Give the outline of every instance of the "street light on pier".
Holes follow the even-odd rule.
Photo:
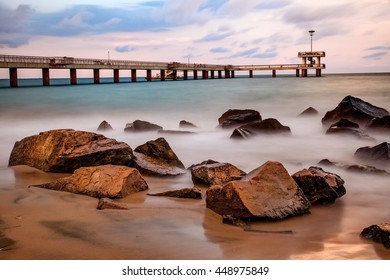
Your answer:
[[[311,30],[307,31],[309,32],[311,40],[311,53],[312,51],[312,38],[315,31],[316,30]]]

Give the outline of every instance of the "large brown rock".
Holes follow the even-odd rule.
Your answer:
[[[122,198],[132,193],[147,190],[148,186],[146,182],[142,177],[138,170],[134,168],[124,166],[102,165],[103,166],[89,167],[83,167],[78,169],[69,177],[62,178],[53,182],[32,186],[59,191],[65,191],[73,193],[86,195],[100,198],[104,197],[113,198]]]
[[[357,123],[364,128],[373,118],[381,118],[385,116],[390,114],[386,109],[375,106],[359,98],[351,96],[346,96],[338,105],[334,110],[328,111],[322,119],[323,125],[327,126],[331,124],[336,122],[341,119],[347,119],[353,122]]]
[[[222,185],[230,181],[234,180],[238,180],[247,174],[235,166],[229,163],[213,163],[211,164],[205,164],[196,166],[191,168],[191,172],[192,180],[194,184],[198,184],[210,186],[215,185]]]
[[[249,109],[229,109],[229,110],[222,114],[222,116],[218,119],[219,125],[219,127],[224,128],[233,128],[250,122],[263,120],[259,112],[255,110]]]
[[[139,146],[134,150],[135,160],[135,167],[140,170],[141,174],[152,175],[178,175],[186,173],[186,170],[184,165],[177,156],[172,149],[168,143],[164,138],[160,137],[158,139],[146,142],[145,144]]]
[[[325,171],[319,167],[311,167],[308,169],[304,169],[295,173],[292,175],[293,179],[297,182],[298,186],[302,189],[305,195],[309,200],[311,204],[318,203],[323,204],[327,204],[332,203],[338,198],[346,194],[346,190],[344,186],[344,181],[339,175]]]
[[[48,172],[70,173],[79,168],[85,166],[94,166],[107,164],[120,165],[131,165],[133,160],[133,155],[131,147],[125,143],[116,141],[115,139],[111,139],[99,134],[83,131],[77,131],[70,129],[60,129],[58,130],[52,130],[28,137],[16,142],[10,156],[9,162],[9,166],[26,165]]]
[[[214,186],[208,189],[206,193],[206,207],[221,215],[229,215],[233,217],[246,219],[251,218],[261,218],[282,219],[289,216],[307,213],[310,207],[310,203],[296,183],[281,163],[269,161],[251,172],[241,180],[231,181],[223,186]]]
[[[365,238],[370,239],[376,242],[383,244],[386,248],[390,248],[390,223],[382,223],[384,224],[374,225],[370,226],[366,228],[361,232],[361,236]]]
[[[232,139],[243,139],[248,138],[255,135],[262,134],[269,134],[267,135],[276,134],[282,134],[291,135],[291,129],[287,126],[282,125],[279,121],[273,118],[269,118],[261,121],[257,121],[246,124],[239,127],[234,130],[231,136]]]

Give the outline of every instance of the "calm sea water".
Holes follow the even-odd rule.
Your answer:
[[[0,96],[0,190],[11,190],[15,185],[15,179],[7,166],[10,153],[15,142],[27,136],[51,129],[64,128],[92,131],[96,130],[101,121],[107,120],[115,130],[104,135],[127,143],[133,148],[150,140],[163,136],[186,166],[208,159],[231,163],[248,172],[269,160],[276,160],[282,162],[290,173],[315,165],[322,159],[327,158],[333,161],[357,162],[353,155],[357,148],[377,144],[353,138],[326,135],[321,123],[321,119],[327,111],[332,110],[345,96],[350,95],[361,98],[373,104],[390,110],[390,75],[381,75],[325,75],[320,78],[310,77],[306,78],[284,77],[270,78],[266,77],[246,78],[154,82],[88,84],[89,80],[85,80],[85,84],[74,86],[26,86],[30,83],[40,85],[40,80],[21,81],[22,87],[16,88],[7,88],[7,81],[1,81]],[[357,234],[365,226],[390,220],[390,207],[388,201],[390,191],[388,178],[351,173],[341,170],[334,170],[346,180],[347,195],[337,202],[344,206],[344,211],[338,219],[338,231]],[[263,118],[277,118],[282,124],[290,126],[292,133],[291,137],[271,136],[261,136],[245,141],[232,141],[229,137],[232,131],[223,131],[216,129],[219,117],[229,109],[254,109],[259,111]],[[180,120],[187,120],[198,126],[194,135],[163,135],[156,133],[131,134],[123,131],[126,124],[137,119],[148,121],[159,125],[166,129],[179,129]],[[369,245],[353,255],[342,256],[341,252],[349,243],[344,235],[335,243],[347,245],[330,249],[326,258],[377,258]],[[319,116],[307,118],[296,117],[304,110],[311,106],[319,111]],[[296,254],[292,258],[324,258],[317,252],[312,252],[308,255]],[[316,230],[321,231],[324,226],[315,216],[311,221]],[[374,135],[378,143],[390,140],[388,135]],[[53,80],[52,84],[62,84],[65,80]],[[359,238],[355,236],[355,243],[360,244]]]

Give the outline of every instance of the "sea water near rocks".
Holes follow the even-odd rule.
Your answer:
[[[360,239],[359,234],[363,228],[375,223],[390,222],[390,177],[353,173],[339,169],[323,168],[341,175],[348,193],[331,206],[316,206],[311,208],[311,214],[278,222],[265,222],[252,225],[255,229],[274,231],[293,231],[293,234],[245,232],[240,228],[222,224],[219,216],[205,208],[205,201],[193,201],[147,196],[143,193],[132,195],[120,201],[130,204],[130,211],[96,211],[96,199],[71,194],[31,188],[26,186],[52,180],[64,175],[43,173],[30,168],[8,168],[8,159],[15,141],[46,130],[61,128],[95,131],[102,120],[108,121],[115,130],[102,134],[130,144],[132,148],[159,137],[165,138],[186,167],[208,159],[231,163],[248,172],[269,160],[280,161],[292,173],[316,164],[322,159],[352,163],[357,162],[353,155],[357,148],[377,144],[365,140],[326,134],[320,120],[328,110],[332,110],[347,94],[357,97],[390,111],[390,75],[325,75],[321,78],[269,77],[175,81],[161,81],[112,84],[65,86],[25,86],[8,89],[6,80],[0,82],[0,175],[0,219],[4,221],[6,237],[16,241],[8,251],[0,251],[0,259],[264,259],[390,259],[390,252],[379,245]],[[291,128],[292,136],[260,136],[244,141],[230,140],[231,131],[217,130],[218,118],[229,109],[254,109],[259,111],[264,119],[272,117]],[[125,125],[137,119],[153,122],[169,130],[179,129],[179,120],[187,120],[197,125],[196,134],[178,135],[151,133],[124,133]],[[151,193],[193,186],[189,174],[175,178],[147,178]],[[310,105],[320,111],[318,116],[303,118],[297,116]],[[373,135],[379,143],[390,140],[388,135]],[[21,81],[21,84],[39,84],[39,80]],[[64,82],[56,79],[52,84]]]

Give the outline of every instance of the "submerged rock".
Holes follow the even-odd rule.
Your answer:
[[[388,133],[390,132],[390,115],[386,115],[386,116],[379,118],[373,118],[367,126],[367,130],[375,132],[379,132]]]
[[[182,119],[179,123],[179,127],[182,128],[197,128],[197,126],[190,122],[183,120]]]
[[[27,137],[15,143],[9,159],[9,166],[26,165],[39,169],[46,172],[70,173],[79,168],[85,166],[95,166],[107,164],[120,165],[131,165],[133,161],[133,153],[131,147],[123,142],[119,142],[114,139],[109,139],[102,135],[90,132],[82,131],[77,131],[70,129],[60,129],[41,132],[40,134]]]
[[[386,109],[375,106],[359,98],[351,96],[346,96],[338,105],[336,108],[331,111],[328,111],[322,119],[322,123],[326,126],[336,122],[341,119],[347,119],[360,125],[364,127],[374,118],[381,118],[390,114]]]
[[[303,117],[308,116],[315,116],[319,114],[319,113],[315,108],[311,107],[309,107],[299,114],[299,116]]]
[[[139,120],[136,120],[132,123],[130,123],[126,124],[126,126],[124,130],[126,132],[141,132],[156,131],[164,129],[160,126],[146,121]]]
[[[269,161],[251,172],[246,176],[240,180],[231,181],[223,186],[213,186],[206,191],[206,207],[223,216],[228,215],[233,217],[246,219],[251,218],[261,218],[282,219],[290,216],[308,213],[310,205],[310,203],[296,183],[281,163]]]
[[[112,126],[106,121],[105,120],[101,123],[100,124],[97,129],[99,131],[108,131],[113,130]]]
[[[386,248],[390,248],[390,223],[384,223],[377,225],[373,225],[363,229],[362,233],[361,231],[361,236],[365,238],[370,239],[376,242],[383,244]]]
[[[182,189],[169,191],[158,193],[151,194],[149,193],[146,195],[153,196],[163,196],[179,198],[199,199],[202,199],[202,193],[200,189],[198,188],[184,188]]]
[[[284,134],[291,135],[291,129],[287,126],[282,125],[279,121],[273,118],[269,118],[264,120],[252,122],[241,126],[235,129],[232,134],[230,138],[237,139],[243,139],[248,138],[255,135],[262,134]]]
[[[178,175],[186,173],[186,170],[184,165],[177,156],[171,148],[168,143],[164,138],[161,137],[155,140],[146,142],[145,144],[139,146],[134,150],[135,160],[135,167],[140,170],[141,174],[154,175]]]
[[[98,204],[96,208],[98,210],[110,209],[127,210],[128,208],[125,204],[121,203],[119,203],[109,198],[105,197],[99,199]]]
[[[192,180],[194,184],[198,184],[210,186],[215,185],[221,185],[233,180],[238,180],[247,174],[235,166],[229,163],[209,163],[207,164],[202,164],[191,168],[191,172]]]
[[[255,121],[261,121],[262,119],[260,114],[258,111],[250,109],[229,109],[229,110],[222,114],[222,116],[218,119],[219,125],[219,127],[224,128],[234,128],[247,123]]]
[[[390,164],[390,143],[388,142],[384,142],[380,144],[373,147],[368,147],[368,146],[357,149],[355,153],[355,156],[365,161],[372,162],[374,162],[386,164]]]
[[[390,173],[385,170],[376,168],[376,167],[368,165],[358,164],[352,164],[336,162],[333,162],[328,159],[323,159],[317,164],[324,166],[332,166],[345,169],[352,172],[366,173],[378,175],[390,175]]]
[[[348,135],[356,137],[360,139],[367,140],[375,140],[366,134],[360,129],[359,124],[353,122],[346,119],[342,119],[336,122],[337,123],[332,124],[326,132],[326,134],[331,134]]]
[[[61,191],[65,191],[77,194],[81,194],[99,198],[103,197],[114,198],[122,198],[132,193],[147,190],[148,186],[137,169],[124,166],[102,165],[103,166],[89,167],[83,167],[78,169],[69,177],[59,179],[53,182],[37,185],[29,186]]]
[[[341,197],[346,194],[346,190],[344,186],[344,181],[339,175],[325,171],[319,167],[311,167],[308,169],[304,169],[293,174],[292,177],[297,183],[300,188],[301,188],[311,204],[320,203],[328,204],[333,203],[336,199]]]

